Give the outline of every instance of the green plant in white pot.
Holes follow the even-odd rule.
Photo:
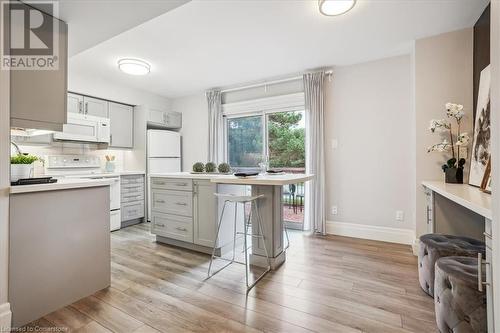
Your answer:
[[[20,179],[31,178],[33,174],[33,163],[39,159],[38,157],[31,155],[18,154],[18,155],[11,156],[11,182],[15,182]]]

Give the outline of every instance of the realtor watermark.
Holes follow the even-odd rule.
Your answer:
[[[58,17],[58,1],[23,1],[25,2],[0,0],[0,13],[1,17],[0,36],[1,41],[0,45],[1,69],[18,70],[59,70],[59,27],[60,21],[54,17]]]

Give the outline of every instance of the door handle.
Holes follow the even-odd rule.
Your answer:
[[[483,290],[483,285],[490,285],[490,283],[484,282],[482,280],[482,264],[489,265],[490,263],[482,260],[482,253],[478,253],[478,257],[477,255],[478,261],[477,267],[478,271],[478,291],[482,292]]]

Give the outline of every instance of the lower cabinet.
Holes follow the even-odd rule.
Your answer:
[[[136,175],[121,175],[121,220],[122,226],[126,226],[141,222],[145,216],[145,176],[141,174]]]
[[[193,180],[193,187],[190,186],[176,190],[155,187],[151,187],[151,232],[159,236],[207,247],[213,247],[215,241],[217,225],[217,201],[214,194],[216,191],[216,185],[208,180]],[[166,181],[159,178],[152,178],[151,183],[159,183]],[[179,183],[184,180],[180,179],[174,181]],[[168,181],[173,182],[170,178]]]

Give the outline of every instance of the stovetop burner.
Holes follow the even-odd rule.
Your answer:
[[[15,182],[11,182],[11,186],[26,185],[45,184],[56,183],[57,181],[58,180],[51,177],[40,177],[38,178],[32,178],[20,179]]]

